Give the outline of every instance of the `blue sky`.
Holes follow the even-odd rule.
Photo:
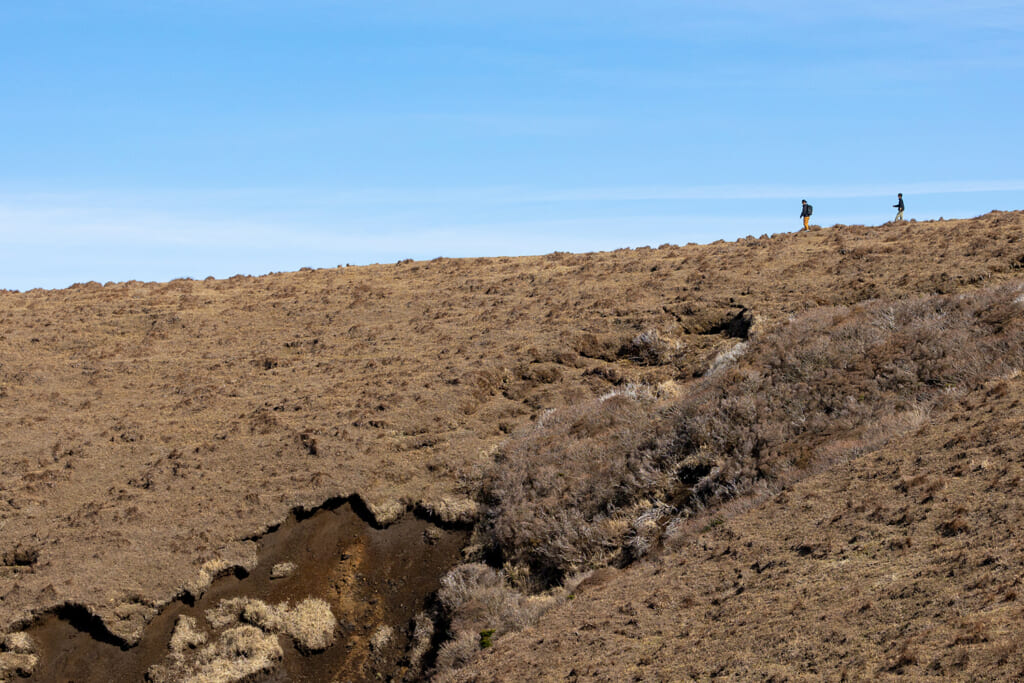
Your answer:
[[[0,3],[0,288],[64,287],[76,282],[216,277],[447,256],[516,255],[732,239],[796,229],[801,197],[814,204],[817,224],[881,223],[892,217],[896,191],[905,193],[908,218],[969,217],[995,209],[1023,209],[1024,2],[669,2],[665,0],[485,3],[464,1],[228,0],[11,0]]]

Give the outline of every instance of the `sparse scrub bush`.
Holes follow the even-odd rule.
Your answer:
[[[1019,287],[1009,286],[965,294],[815,309],[758,334],[677,398],[657,403],[621,392],[546,414],[532,430],[504,443],[484,481],[480,498],[487,511],[481,539],[511,565],[524,565],[547,586],[555,585],[570,573],[640,557],[656,545],[664,527],[673,525],[672,507],[684,517],[730,499],[761,483],[787,481],[832,459],[877,448],[893,436],[920,423],[931,407],[941,402],[951,389],[971,389],[994,377],[1005,376],[1024,366],[1024,311]],[[658,346],[653,334],[640,345]]]
[[[567,573],[604,565],[621,553],[620,533],[629,528],[629,510],[639,503],[646,503],[670,485],[671,469],[659,460],[656,422],[651,420],[652,404],[619,394],[547,414],[530,432],[508,442],[497,454],[495,465],[484,478],[483,502],[491,513],[485,525],[486,539],[501,551],[506,561],[527,566],[533,575],[553,586]],[[618,530],[618,522],[625,522],[625,529]]]
[[[449,641],[439,650],[434,672],[434,680],[444,680],[445,675],[465,664],[480,649],[488,647],[505,633],[521,630],[537,622],[543,613],[562,600],[566,594],[564,588],[537,595],[528,595],[511,586],[505,573],[480,563],[458,565],[443,576],[438,596],[443,620],[449,624]]]
[[[464,666],[473,659],[480,650],[479,641],[479,635],[467,631],[456,634],[453,638],[442,645],[438,652],[434,674],[430,680],[442,682],[450,679],[451,675],[458,669]]]
[[[498,635],[510,631],[519,630],[533,623],[551,603],[551,599],[544,596],[528,596],[510,586],[503,573],[482,564],[474,563],[461,565],[451,570],[443,579],[438,598],[453,631],[466,630],[478,632],[484,628],[493,627]]]
[[[674,517],[677,510],[663,503],[657,503],[631,521],[630,528],[626,536],[626,547],[629,559],[639,559],[647,555],[659,542],[663,529]]]
[[[438,599],[447,613],[453,614],[465,603],[472,599],[474,595],[483,590],[500,587],[502,580],[498,572],[483,563],[471,563],[457,566],[448,572],[441,580],[441,587],[438,593]]]

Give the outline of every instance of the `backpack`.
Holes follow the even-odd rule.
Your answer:
[[[807,204],[807,212],[808,216],[813,215],[813,207],[811,204]]]

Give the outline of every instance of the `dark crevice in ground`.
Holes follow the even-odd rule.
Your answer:
[[[701,334],[710,335],[724,334],[729,338],[748,339],[750,330],[753,325],[754,319],[752,313],[746,309],[742,310],[705,330]]]
[[[113,646],[122,649],[126,649],[130,646],[124,639],[112,633],[106,626],[101,618],[95,615],[86,607],[80,604],[66,603],[46,613],[36,620],[36,624],[54,618],[65,623],[75,630],[100,643]]]

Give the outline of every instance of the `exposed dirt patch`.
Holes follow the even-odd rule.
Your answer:
[[[333,645],[319,652],[303,652],[290,637],[276,637],[283,656],[273,667],[274,680],[321,682],[374,679],[377,673],[400,674],[399,662],[407,653],[414,616],[428,608],[428,600],[439,587],[440,577],[457,562],[468,532],[447,530],[411,516],[380,530],[355,513],[349,505],[336,500],[307,516],[301,514],[259,539],[258,563],[251,573],[238,568],[215,580],[198,600],[188,599],[172,602],[153,619],[138,644],[130,648],[110,635],[98,620],[81,607],[65,607],[27,632],[36,644],[40,662],[29,681],[96,683],[143,680],[152,665],[165,665],[172,660],[169,646],[179,618],[192,618],[204,642],[215,640],[220,629],[213,628],[207,613],[235,599],[256,600],[269,605],[298,604],[310,597],[325,599],[338,622]],[[386,643],[371,647],[372,636],[385,627],[393,633]]]

